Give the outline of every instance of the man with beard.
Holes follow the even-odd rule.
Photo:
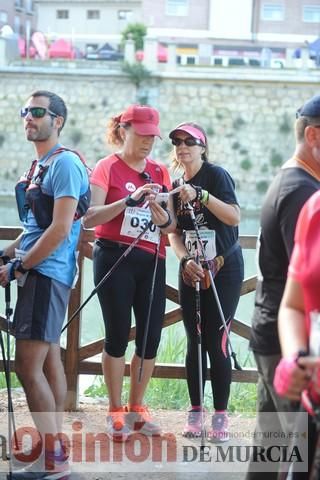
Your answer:
[[[257,401],[257,409],[256,440],[261,439],[263,444],[273,444],[269,436],[260,434],[279,430],[288,433],[293,430],[292,415],[285,415],[299,406],[291,404],[289,400],[279,397],[273,386],[275,369],[281,358],[277,317],[286,281],[289,262],[294,244],[294,235],[296,224],[301,208],[310,196],[320,188],[320,96],[313,96],[296,113],[295,131],[296,147],[293,156],[282,167],[270,185],[263,204],[261,214],[261,227],[258,245],[258,275],[250,345],[254,353],[259,375]],[[279,478],[285,478],[286,474],[267,471],[268,465],[260,466],[261,470],[256,472],[257,468],[251,461],[246,480],[275,480]]]
[[[59,144],[59,136],[67,117],[67,109],[63,99],[54,93],[46,91],[36,91],[31,95],[21,113],[27,140],[34,143],[36,158],[26,176],[16,185],[17,208],[24,227],[23,233],[10,245],[1,252],[0,283],[4,288],[11,280],[18,279],[18,297],[14,317],[16,344],[15,369],[24,389],[29,407],[44,445],[44,453],[39,460],[12,474],[13,479],[33,479],[60,478],[66,476],[69,469],[65,450],[60,440],[62,417],[66,395],[66,380],[61,360],[59,343],[62,324],[64,320],[71,288],[76,277],[76,248],[80,231],[80,217],[86,209],[90,200],[89,182],[85,166],[77,154]]]

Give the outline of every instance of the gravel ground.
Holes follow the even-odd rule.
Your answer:
[[[216,450],[216,444],[206,443],[207,456],[203,457],[206,461],[200,461],[200,449],[201,441],[197,439],[185,439],[181,434],[186,415],[183,411],[158,410],[153,412],[153,418],[160,423],[163,433],[161,440],[154,441],[139,434],[135,434],[135,439],[122,444],[109,443],[104,451],[109,450],[109,458],[99,462],[86,462],[85,456],[92,454],[98,449],[94,447],[94,443],[88,444],[86,434],[104,434],[105,416],[106,408],[104,402],[96,403],[89,399],[82,399],[78,412],[65,413],[65,430],[70,439],[82,447],[81,459],[77,458],[73,464],[73,473],[69,476],[69,480],[132,480],[136,474],[140,480],[208,480],[212,480],[214,474],[214,480],[243,480],[245,476],[245,466],[242,466],[242,473],[237,465],[216,463],[208,459]],[[254,427],[254,419],[239,415],[235,415],[230,418],[230,431],[232,439],[223,445],[225,449],[232,444],[251,444],[250,434]],[[21,389],[15,389],[13,393],[16,427],[33,425],[26,404],[24,395]],[[6,391],[0,389],[0,434],[7,437],[7,398]],[[0,451],[0,480],[4,480],[9,467],[8,462],[2,461]],[[239,440],[240,431],[244,436]],[[197,458],[191,461],[192,455]],[[100,459],[101,449],[98,454]]]

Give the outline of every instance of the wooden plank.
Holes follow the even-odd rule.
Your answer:
[[[7,322],[6,318],[0,315],[0,330],[4,332],[7,332]],[[9,331],[10,335],[14,336],[14,331],[12,327],[12,322],[10,322],[9,329]],[[1,368],[0,370],[1,372]]]
[[[3,240],[15,240],[23,231],[24,230],[20,227],[12,227],[1,226],[0,229],[0,239]]]
[[[239,242],[242,248],[245,249],[251,249],[255,250],[256,248],[257,240],[257,236],[255,235],[241,235],[239,238]]]
[[[152,378],[176,379],[185,379],[185,366],[180,364],[156,364],[153,373]],[[240,371],[236,370],[232,370],[232,380],[243,383],[256,383],[258,377],[256,369],[244,369]],[[79,366],[79,373],[82,374],[98,375],[102,375],[102,368],[101,363],[91,362],[81,362]],[[130,376],[130,363],[127,362],[125,368],[125,376]],[[207,379],[210,380],[210,371],[211,370],[207,369]]]
[[[242,296],[252,292],[255,291],[257,282],[257,276],[255,275],[251,277],[249,277],[243,281],[240,294]]]
[[[235,319],[234,318],[231,324],[231,331],[245,339],[250,339],[251,331],[251,327],[248,325],[244,323],[239,320]]]

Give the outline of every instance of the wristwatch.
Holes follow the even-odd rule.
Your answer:
[[[17,258],[12,260],[13,268],[14,271],[17,271],[21,273],[22,274],[24,274],[28,272],[28,269],[25,269],[23,266],[23,262],[21,258]]]
[[[194,256],[190,255],[186,255],[182,257],[180,261],[181,268],[183,269],[185,268],[185,264],[190,260],[194,260]]]
[[[131,207],[137,206],[140,202],[141,204],[141,199],[137,200],[133,199],[130,194],[126,197],[125,201],[125,205]]]

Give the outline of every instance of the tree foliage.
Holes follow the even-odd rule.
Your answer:
[[[130,37],[134,42],[136,52],[138,50],[143,50],[144,37],[145,37],[147,33],[147,29],[145,25],[141,23],[131,23],[133,24],[128,24],[126,28],[123,30],[122,35],[122,43],[124,46],[124,44]]]

